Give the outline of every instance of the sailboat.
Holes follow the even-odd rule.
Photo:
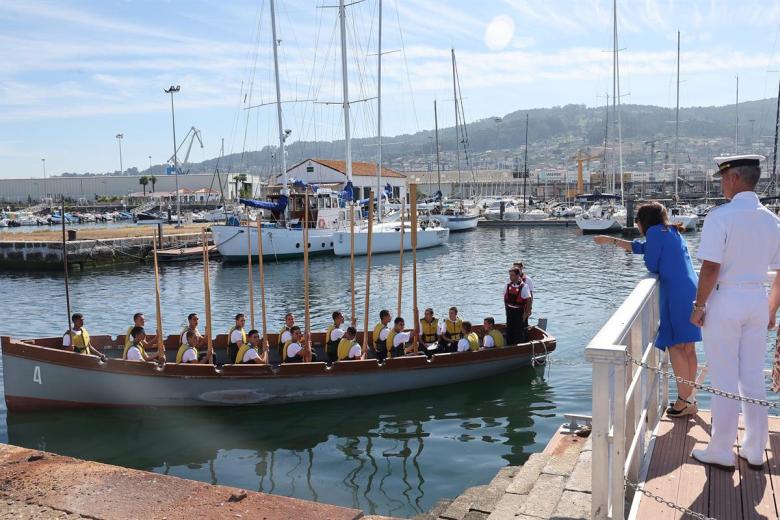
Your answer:
[[[613,108],[617,117],[618,139],[618,170],[620,177],[621,197],[621,205],[605,205],[596,202],[586,211],[575,217],[575,221],[583,234],[594,233],[603,233],[613,231],[619,231],[626,225],[627,215],[624,205],[624,182],[622,152],[622,134],[620,110],[619,70],[618,49],[617,14],[617,0],[613,0]],[[613,192],[615,187],[614,173],[611,181]]]
[[[404,250],[411,250],[411,224],[403,223],[403,219],[396,221],[382,221],[382,198],[380,189],[382,164],[381,153],[381,81],[382,31],[382,4],[381,0],[378,5],[379,11],[378,51],[377,55],[378,59],[377,95],[379,152],[377,171],[377,198],[379,222],[373,224],[372,231],[372,254],[381,253],[398,252],[402,245]],[[342,226],[333,236],[333,252],[338,256],[366,255],[368,251],[368,222],[362,222],[351,230],[348,221],[346,226]],[[419,227],[417,231],[417,249],[421,249],[439,246],[447,242],[449,237],[449,229],[429,219],[429,225],[425,227]],[[346,93],[346,58],[342,47],[343,71],[345,86],[345,107],[347,102]],[[347,123],[346,128],[347,150],[350,151],[350,137]],[[405,209],[402,201],[400,213],[395,214],[395,218],[399,218]],[[348,169],[351,167],[351,157],[348,151]],[[403,243],[399,234],[402,230],[402,225],[404,232]],[[374,204],[370,199],[366,204]],[[344,121],[348,121],[347,115]]]
[[[674,161],[674,205],[670,208],[669,221],[671,224],[680,225],[686,230],[695,230],[699,221],[699,217],[690,206],[679,204],[679,193],[678,189],[679,181],[679,166],[678,162],[679,136],[679,94],[680,82],[679,78],[680,72],[680,33],[678,30],[677,39],[677,90],[676,99],[675,122]]]

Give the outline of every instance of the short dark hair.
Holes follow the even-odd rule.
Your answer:
[[[649,202],[639,207],[635,219],[635,223],[641,224],[642,233],[646,234],[649,228],[656,225],[661,224],[668,228],[669,227],[675,227],[682,232],[683,226],[679,224],[670,224],[668,217],[668,213],[665,207],[661,204],[657,202]]]
[[[301,332],[301,331],[300,327],[296,325],[290,328],[290,332],[291,334],[295,332]]]
[[[457,307],[453,306],[449,308],[449,311],[453,311],[458,312],[458,311]]]
[[[75,322],[76,320],[83,319],[83,315],[80,313],[74,313],[71,318],[72,322]]]
[[[390,311],[385,309],[386,310],[381,310],[379,314],[380,319],[391,316]]]
[[[198,316],[198,314],[196,313],[190,313],[187,318],[188,320],[189,321]]]
[[[247,336],[251,336],[255,334],[259,334],[258,330],[254,329],[252,329],[248,332]]]
[[[484,322],[486,322],[490,324],[491,325],[495,325],[495,321],[494,317],[490,316],[484,318]]]
[[[294,313],[289,312],[285,314],[285,320],[289,317],[294,317],[293,314]]]
[[[333,321],[334,321],[341,316],[342,316],[342,313],[339,311],[335,311],[332,313],[332,317]]]
[[[144,314],[140,312],[133,314],[133,321],[137,320],[138,318],[143,316]]]
[[[509,269],[509,273],[511,273],[515,274],[519,276],[520,272],[520,270],[516,268],[512,267],[514,268]]]
[[[185,334],[185,338],[189,339],[192,338],[196,337],[196,335],[195,331],[191,330],[188,329]]]
[[[139,334],[145,334],[145,330],[144,328],[139,326],[134,326],[131,331],[131,336],[136,339]]]
[[[470,332],[472,329],[472,325],[470,321],[463,321],[462,323],[462,327],[465,332]]]
[[[424,313],[430,312],[431,314],[435,314],[434,313],[433,309],[429,307],[424,310]]]
[[[357,332],[355,328],[356,327],[350,326],[346,329],[346,334],[349,334],[354,336],[358,333]]]
[[[524,267],[524,265],[522,261],[518,261],[513,263],[513,267],[517,267],[522,268]]]
[[[235,321],[238,321],[239,319],[244,317],[244,315],[243,313],[239,313],[235,315]]]
[[[405,323],[403,318],[401,317],[396,317],[394,321],[395,326],[396,325],[400,323]]]
[[[729,169],[734,173],[747,185],[752,188],[755,188],[759,181],[761,173],[760,166],[747,166],[738,166]]]

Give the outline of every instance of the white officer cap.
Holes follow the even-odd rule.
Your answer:
[[[761,161],[767,160],[763,155],[748,154],[750,155],[740,155],[716,157],[714,159],[718,167],[718,171],[713,175],[722,175],[727,170],[734,167],[745,166],[753,166],[758,167]]]

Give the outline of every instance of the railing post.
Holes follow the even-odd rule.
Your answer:
[[[594,520],[623,519],[623,470],[625,455],[625,408],[626,346],[609,345],[607,346],[587,346],[585,354],[586,360],[592,364],[592,442],[593,446],[592,461],[592,516]]]

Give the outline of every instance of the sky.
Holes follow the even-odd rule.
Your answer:
[[[278,142],[275,106],[266,104],[275,100],[269,0],[107,0],[75,1],[1,0],[0,5],[0,178],[39,177],[47,173],[119,171],[120,166],[118,134],[122,133],[122,166],[143,169],[167,161],[173,152],[170,97],[162,91],[171,85],[182,86],[174,99],[178,143],[193,125],[201,131],[204,148],[194,145],[189,160],[194,162],[218,156],[223,138],[225,153],[255,150]],[[451,51],[454,47],[466,118],[470,121],[519,110],[569,104],[602,105],[612,92],[612,2],[603,0],[386,0],[382,1],[382,135],[395,135],[433,128],[433,100],[438,100],[439,127],[451,126],[454,120]],[[775,97],[780,72],[780,0],[622,0],[617,3],[621,99],[623,103],[675,106],[676,31],[682,34],[680,106],[733,105],[737,74],[741,101]],[[276,0],[276,18],[284,128],[291,130],[290,140],[343,139],[341,64],[337,0]],[[346,8],[347,52],[352,133],[359,138],[377,135],[377,45],[379,0],[366,0]]]

